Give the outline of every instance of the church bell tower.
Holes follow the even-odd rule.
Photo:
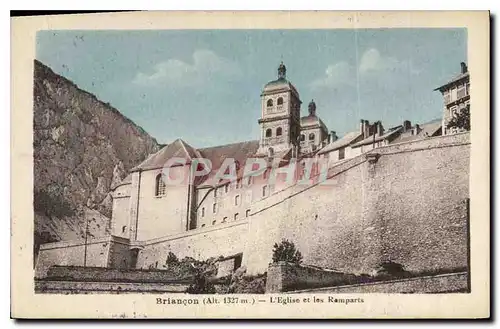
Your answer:
[[[300,107],[301,103],[299,95],[296,89],[286,78],[286,68],[282,61],[278,68],[278,79],[271,81],[265,85],[261,95],[261,117],[258,122],[261,128],[261,135],[259,147],[257,154],[263,156],[272,157],[285,151],[293,150],[293,154],[298,154],[300,130]]]

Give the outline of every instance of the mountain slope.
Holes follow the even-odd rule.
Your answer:
[[[69,80],[57,74],[40,62],[35,60],[34,81],[34,204],[35,218],[35,254],[40,243],[81,238],[85,236],[85,228],[88,220],[90,236],[101,236],[106,234],[109,229],[109,220],[111,213],[110,187],[124,178],[125,173],[143,160],[150,154],[157,151],[159,146],[156,140],[110,105],[100,101],[93,95],[79,88]]]

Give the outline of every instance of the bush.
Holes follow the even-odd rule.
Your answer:
[[[379,264],[377,271],[377,276],[382,275],[400,276],[405,274],[407,273],[405,270],[403,265],[401,264],[390,261],[386,261]]]
[[[171,252],[169,252],[166,260],[166,264],[168,265],[173,264],[177,264],[179,261],[178,257],[175,254]]]
[[[210,282],[208,273],[199,271],[195,276],[194,279],[194,283],[189,286],[186,291],[186,293],[191,294],[213,294],[216,292],[214,284]]]
[[[291,263],[300,264],[302,261],[302,254],[298,251],[293,243],[285,239],[283,239],[280,244],[275,243],[273,250],[273,254],[272,259],[274,264],[278,262],[283,261]]]

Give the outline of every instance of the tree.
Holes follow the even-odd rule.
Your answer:
[[[298,251],[293,243],[285,239],[283,239],[280,244],[275,243],[273,250],[273,254],[272,258],[274,263],[282,261],[299,264],[302,262],[302,254]]]
[[[470,131],[470,107],[468,104],[466,107],[454,115],[447,124],[447,129],[450,129],[455,128],[459,130],[463,130]]]

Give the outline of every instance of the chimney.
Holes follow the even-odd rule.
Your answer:
[[[363,135],[364,138],[368,138],[366,137],[370,136],[369,129],[370,129],[370,125],[368,120],[365,120],[363,128],[364,128]]]
[[[462,62],[460,63],[461,65],[461,73],[463,74],[469,71],[468,70],[466,63]]]
[[[413,134],[418,135],[420,133],[421,129],[419,125],[417,124],[415,124],[415,133]]]
[[[378,136],[382,136],[383,134],[383,127],[381,121],[377,121],[376,126],[376,132]]]
[[[360,122],[360,133],[363,133],[364,135],[364,124],[365,120],[361,119]]]
[[[409,120],[405,120],[403,123],[403,131],[405,132],[411,129],[411,122]]]

